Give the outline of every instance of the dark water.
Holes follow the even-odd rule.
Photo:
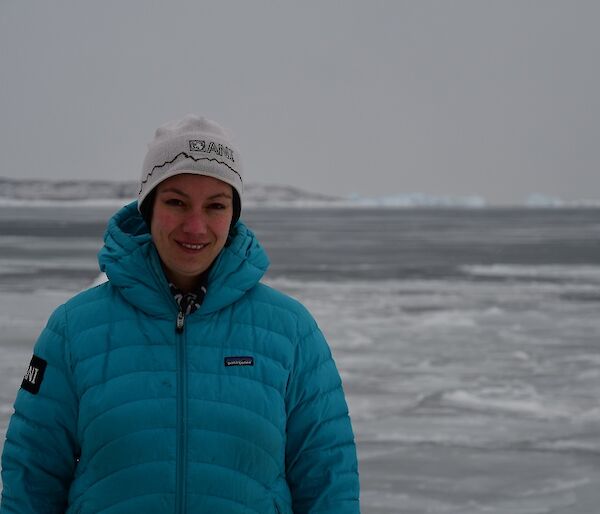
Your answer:
[[[465,266],[476,265],[594,265],[600,262],[600,210],[590,209],[539,209],[453,209],[295,209],[246,210],[242,219],[255,231],[273,261],[268,276],[315,280],[438,278],[460,277],[466,275]],[[77,289],[84,287],[97,276],[96,254],[101,246],[106,223],[113,209],[72,207],[0,207],[0,290]]]
[[[259,211],[247,213],[246,217],[267,248],[274,264],[272,274],[327,280],[354,278],[378,279],[450,277],[463,274],[460,266],[478,264],[564,264],[571,265],[600,263],[600,210],[453,210],[431,209],[395,210],[354,210]]]

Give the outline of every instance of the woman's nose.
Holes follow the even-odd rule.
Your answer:
[[[203,234],[207,232],[207,220],[205,214],[199,211],[191,211],[188,215],[184,221],[182,226],[184,233],[195,234]]]

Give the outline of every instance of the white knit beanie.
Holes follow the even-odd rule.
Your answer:
[[[175,175],[187,173],[209,176],[230,184],[239,197],[240,207],[243,188],[242,169],[239,153],[234,148],[226,131],[218,124],[203,117],[189,114],[182,119],[164,124],[156,130],[154,140],[149,143],[147,152],[143,165],[141,181],[138,197],[138,210],[141,210],[142,202],[160,182]]]

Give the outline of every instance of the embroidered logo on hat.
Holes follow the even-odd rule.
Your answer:
[[[21,384],[21,388],[33,394],[37,394],[39,392],[42,381],[44,377],[45,370],[47,365],[47,361],[38,357],[33,354],[30,364]]]
[[[235,162],[233,150],[226,146],[222,144],[211,141],[208,142],[204,140],[189,140],[189,147],[190,151],[194,151],[208,153],[214,153],[220,156],[228,159],[232,162]]]
[[[254,366],[254,358],[251,356],[231,356],[224,358],[224,363],[226,367],[233,366]]]

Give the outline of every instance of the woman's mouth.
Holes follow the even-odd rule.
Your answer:
[[[202,249],[208,245],[208,243],[190,243],[177,241],[177,244],[186,249],[190,250],[197,251]]]

